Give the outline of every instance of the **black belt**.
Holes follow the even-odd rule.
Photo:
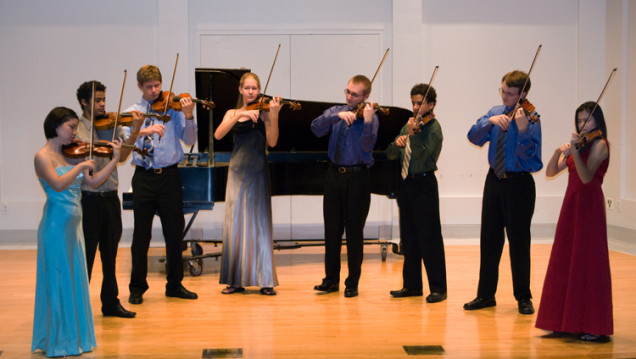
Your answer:
[[[82,191],[82,196],[93,197],[103,197],[101,198],[110,197],[117,197],[119,192],[115,191],[104,191],[100,192],[86,191]]]
[[[368,168],[368,165],[364,165],[342,166],[332,163],[331,162],[330,167],[337,170],[339,174],[343,174],[355,172],[359,172],[363,170]]]
[[[517,178],[526,176],[530,175],[530,172],[524,171],[520,171],[518,172],[505,172],[504,176],[501,179]],[[494,175],[494,170],[493,168],[492,168],[490,168],[490,171],[492,171]]]
[[[528,172],[506,172],[503,177],[504,179],[511,178],[515,178],[522,177],[530,175],[530,173]]]
[[[161,168],[154,168],[146,169],[142,166],[137,166],[136,170],[139,170],[144,172],[148,174],[160,175],[170,170],[178,167],[178,163],[173,165]]]
[[[410,173],[405,177],[411,179],[416,178],[425,177],[425,176],[433,174],[433,171],[424,171],[426,172],[416,173]]]

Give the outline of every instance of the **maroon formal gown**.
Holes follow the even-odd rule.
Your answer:
[[[537,328],[558,332],[577,333],[584,333],[596,335],[613,335],[612,291],[607,236],[607,230],[604,197],[601,186],[609,163],[609,156],[602,162],[590,182],[584,185],[577,173],[572,156],[566,160],[568,168],[568,184],[556,229],[555,237],[544,284],[536,324]],[[587,163],[591,145],[581,155],[583,162]]]

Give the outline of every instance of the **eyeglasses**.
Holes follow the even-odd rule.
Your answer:
[[[349,91],[349,89],[345,89],[344,91],[345,95],[351,96],[351,97],[355,99],[355,98],[359,98],[363,96],[364,96],[364,94],[360,94],[354,93]]]
[[[505,95],[509,97],[519,96],[519,93],[513,93],[510,91],[504,91],[503,88],[500,87],[499,90],[498,89],[500,95]]]

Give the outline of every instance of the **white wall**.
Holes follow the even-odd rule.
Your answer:
[[[437,114],[443,126],[445,142],[438,166],[443,223],[448,226],[475,226],[479,225],[481,193],[487,168],[486,150],[469,145],[465,134],[476,119],[500,101],[497,92],[502,74],[512,69],[528,70],[538,44],[544,45],[532,75],[532,89],[528,97],[542,115],[543,159],[547,163],[555,147],[569,139],[574,108],[583,101],[596,99],[611,68],[619,66],[619,75],[602,103],[608,121],[613,156],[604,189],[607,196],[619,201],[620,208],[608,211],[609,224],[636,230],[635,168],[628,160],[636,153],[636,145],[631,144],[636,125],[628,104],[634,101],[634,34],[636,11],[628,0],[552,0],[416,1],[386,0],[326,1],[285,0],[261,1],[151,0],[123,1],[68,0],[63,3],[42,0],[0,1],[0,243],[14,237],[35,244],[33,233],[40,218],[44,195],[32,170],[32,156],[43,144],[42,121],[52,106],[63,105],[79,110],[74,94],[79,83],[96,78],[108,86],[108,111],[115,111],[124,68],[129,72],[123,101],[125,107],[139,99],[134,75],[139,67],[148,63],[159,65],[167,82],[174,65],[175,53],[181,54],[174,87],[181,92],[194,92],[194,67],[214,67],[200,62],[201,34],[222,30],[284,34],[373,29],[381,34],[382,47],[392,48],[383,73],[382,98],[391,105],[409,108],[408,90],[416,82],[427,82],[435,64],[441,69],[434,85],[438,91]],[[534,224],[555,224],[565,188],[566,175],[547,181],[542,170],[535,177],[538,195]],[[212,213],[200,213],[200,230],[211,222],[216,229],[223,217],[220,204]],[[252,53],[246,48],[246,63],[270,63],[272,54]],[[120,166],[121,190],[128,190],[132,171],[130,165]],[[395,218],[397,212],[382,207],[374,219]],[[124,225],[129,231],[132,226],[131,212],[124,211]],[[307,67],[325,72],[318,57]],[[274,206],[288,207],[288,200],[276,199]]]

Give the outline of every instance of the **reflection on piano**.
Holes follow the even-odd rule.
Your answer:
[[[187,155],[179,166],[183,180],[184,213],[194,213],[184,232],[184,238],[199,210],[213,208],[214,202],[224,201],[227,177],[227,167],[232,149],[232,136],[226,136],[221,140],[215,140],[213,134],[227,110],[235,108],[238,98],[239,78],[250,69],[213,69],[199,68],[195,70],[196,98],[208,98],[214,101],[216,108],[209,110],[197,104],[198,144],[199,153]],[[328,165],[327,151],[329,135],[318,139],[310,130],[311,121],[328,108],[338,103],[293,100],[301,104],[301,110],[293,111],[287,106],[282,107],[279,116],[279,143],[269,151],[268,160],[270,168],[272,195],[323,195],[323,178]],[[375,163],[370,169],[371,192],[395,198],[400,176],[400,163],[386,159],[385,149],[395,138],[413,112],[399,107],[389,107],[389,116],[378,112],[380,123],[374,155]],[[183,257],[188,262],[190,273],[196,276],[202,272],[202,258],[219,257],[220,253],[204,255],[201,247],[195,240],[190,240],[193,257]],[[387,245],[392,245],[393,251],[397,253],[397,244],[388,240],[365,240],[366,244],[381,244],[382,259],[386,259]],[[304,240],[275,241],[274,249],[299,248]],[[132,209],[132,203],[127,203],[127,197],[124,193],[124,209]],[[198,241],[218,243],[222,240],[202,240]]]

